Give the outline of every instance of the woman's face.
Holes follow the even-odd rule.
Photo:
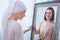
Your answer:
[[[51,19],[52,15],[52,10],[49,10],[49,8],[46,12],[46,19],[49,20]]]
[[[21,19],[26,16],[25,15],[26,10],[22,10],[24,11],[20,11],[18,14],[18,19]]]

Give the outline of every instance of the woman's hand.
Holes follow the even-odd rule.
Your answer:
[[[30,30],[32,30],[32,26],[29,27],[29,28],[23,31],[23,33],[25,33],[29,31]]]
[[[30,25],[29,30],[32,30],[32,26],[31,27]]]

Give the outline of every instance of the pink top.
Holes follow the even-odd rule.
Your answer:
[[[43,21],[40,25],[40,38],[41,38],[44,40],[53,40],[53,35],[55,28],[55,23],[53,22],[48,23],[45,21]],[[46,38],[43,39],[44,36]]]

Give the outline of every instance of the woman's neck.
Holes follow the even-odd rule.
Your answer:
[[[9,18],[9,20],[13,20],[17,21],[17,18],[14,16],[13,16]]]
[[[53,22],[50,20],[49,20],[45,20],[49,23]]]

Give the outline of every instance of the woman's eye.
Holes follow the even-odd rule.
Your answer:
[[[46,12],[46,14],[51,14],[51,12]]]
[[[48,13],[51,14],[51,12]]]
[[[45,13],[48,14],[48,12]]]

